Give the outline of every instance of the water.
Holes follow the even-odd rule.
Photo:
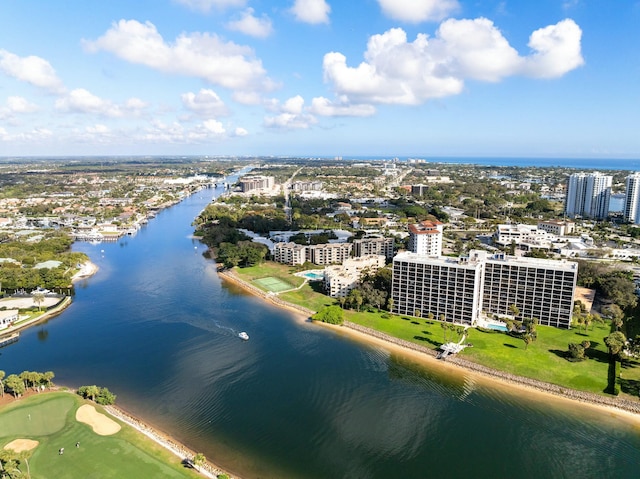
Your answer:
[[[599,170],[603,171],[620,170],[640,171],[640,158],[617,159],[613,158],[538,158],[508,157],[434,157],[428,156],[422,157],[416,156],[414,157],[397,157],[402,161],[406,161],[410,158],[425,159],[425,166],[433,164],[436,168],[438,164],[470,164],[484,166],[509,167],[531,167],[560,168],[569,168],[581,170]],[[393,159],[386,157],[353,157],[351,158],[344,158],[357,161]]]
[[[530,392],[515,394],[453,369],[428,369],[408,359],[354,341],[341,334],[295,318],[219,281],[213,262],[202,257],[204,246],[190,237],[192,220],[219,190],[206,190],[163,212],[136,235],[112,244],[76,244],[75,249],[88,253],[101,271],[78,285],[74,304],[60,316],[22,333],[19,341],[0,350],[0,369],[10,372],[54,370],[57,382],[73,386],[96,384],[107,387],[118,395],[118,403],[223,466],[247,478],[421,478],[433,476],[489,478],[590,477],[636,477],[640,466],[640,429],[617,417],[540,398]],[[243,342],[236,335],[245,330],[252,339]]]

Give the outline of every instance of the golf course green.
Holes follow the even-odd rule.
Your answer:
[[[39,478],[74,479],[123,478],[134,477],[191,478],[202,477],[193,470],[184,466],[179,458],[131,427],[106,415],[102,407],[85,400],[70,392],[52,392],[37,394],[11,403],[0,408],[0,449],[11,449],[21,454],[19,469],[23,477]],[[100,422],[104,422],[108,427],[100,429]]]

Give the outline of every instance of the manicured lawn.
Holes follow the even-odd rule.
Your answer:
[[[76,409],[87,402],[70,393],[54,393],[44,393],[19,400],[0,409],[0,448],[17,438],[37,440],[40,444],[30,452],[29,463],[32,478],[51,478],[64,479],[150,477],[175,478],[195,478],[201,476],[183,466],[178,458],[133,429],[121,423],[123,429],[111,436],[98,436],[90,426],[75,420]],[[64,454],[59,456],[58,451],[64,446]],[[99,412],[104,412],[100,406],[95,406]],[[77,441],[81,447],[75,447]]]
[[[335,304],[335,300],[327,295],[319,293],[314,290],[312,285],[308,283],[298,290],[288,292],[280,294],[279,296],[282,300],[299,305],[317,312],[324,307]]]

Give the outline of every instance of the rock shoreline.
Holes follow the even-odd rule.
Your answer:
[[[512,384],[552,394],[559,397],[566,398],[594,405],[609,407],[636,414],[640,414],[640,402],[633,401],[617,397],[607,397],[592,393],[577,390],[533,379],[515,375],[478,364],[456,356],[448,356],[446,362],[477,373]],[[281,307],[299,312],[309,317],[315,314],[315,311],[281,300],[277,296],[266,293],[238,277],[232,270],[219,271],[220,276],[236,284],[251,293]],[[425,354],[433,357],[437,357],[437,351],[425,347],[352,322],[345,321],[343,326],[363,334],[385,341],[403,348]]]
[[[112,405],[110,406],[104,406],[105,410],[110,414],[125,423],[137,430],[158,444],[167,449],[179,458],[189,460],[193,459],[196,453],[185,446],[172,439],[168,436],[160,433],[153,428],[117,406]],[[225,474],[231,479],[235,477],[226,471],[207,460],[197,471],[209,478],[216,479],[218,475]]]
[[[556,395],[564,398],[568,398],[586,403],[612,407],[636,414],[640,414],[640,402],[631,401],[627,399],[602,396],[592,393],[580,391],[533,379],[515,375],[488,367],[454,356],[448,356],[446,362],[493,378]],[[434,350],[394,337],[370,328],[350,322],[345,322],[343,326],[377,338],[401,347],[429,355],[435,358],[438,353]]]

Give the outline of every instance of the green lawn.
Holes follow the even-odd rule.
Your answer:
[[[40,444],[30,452],[29,463],[32,478],[83,479],[143,477],[182,478],[196,478],[201,476],[183,466],[178,458],[130,427],[121,423],[122,429],[114,435],[102,436],[95,434],[90,426],[76,421],[75,414],[78,407],[88,402],[70,393],[57,392],[41,394],[22,399],[0,409],[0,447],[18,438],[37,440]],[[64,446],[64,454],[59,456],[58,451]],[[103,412],[102,407],[95,405],[98,411]],[[81,447],[75,447],[77,441]]]

